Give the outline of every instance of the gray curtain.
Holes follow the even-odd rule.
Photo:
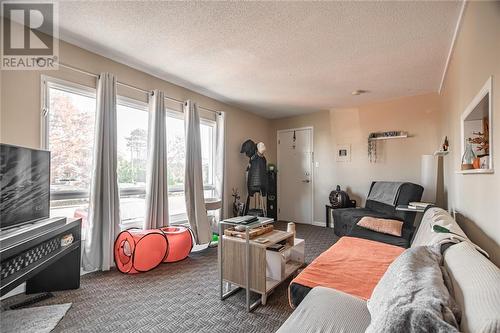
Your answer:
[[[211,233],[205,205],[203,186],[202,171],[201,141],[200,134],[200,119],[196,104],[188,100],[184,106],[185,121],[186,149],[185,178],[185,197],[188,220],[193,232],[197,244],[206,244],[210,242],[211,238]]]
[[[116,79],[111,73],[101,73],[98,79],[96,102],[95,136],[94,145],[89,210],[89,225],[86,231],[83,258],[83,270],[108,270],[113,262],[113,242],[120,231],[119,200],[119,195],[117,179],[117,126],[116,103]]]
[[[169,225],[167,177],[167,149],[166,126],[166,113],[163,92],[155,90],[150,98],[149,105],[149,111],[150,115],[149,122],[149,134],[147,175],[146,190],[146,211],[143,229],[151,229]]]
[[[215,196],[222,200],[222,208],[220,209],[219,220],[224,218],[224,211],[225,207],[224,196],[224,191],[225,183],[224,173],[225,165],[224,167],[225,158],[224,160],[225,148],[225,112],[220,112],[216,114],[216,140],[215,157],[214,178],[216,191]]]

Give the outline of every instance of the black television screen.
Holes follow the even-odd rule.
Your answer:
[[[42,150],[38,150],[4,144],[0,144],[0,228],[3,229],[49,217],[50,201],[50,152]]]

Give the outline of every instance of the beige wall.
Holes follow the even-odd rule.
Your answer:
[[[410,181],[420,184],[420,175],[421,155],[433,153],[438,147],[440,140],[438,136],[440,119],[439,108],[439,97],[436,93],[409,97],[347,109],[337,109],[299,116],[274,120],[272,124],[274,136],[277,130],[282,129],[310,126],[314,127],[314,152],[315,162],[319,162],[319,166],[314,168],[314,222],[325,222],[325,206],[330,192],[338,184],[347,189],[351,197],[363,205],[372,180]],[[409,132],[410,138],[387,140],[378,142],[379,161],[375,163],[368,162],[367,147],[367,139],[370,132],[384,131],[401,130]],[[334,155],[336,144],[351,144],[351,162],[336,162]]]
[[[205,107],[225,111],[227,116],[226,131],[226,184],[225,201],[231,210],[231,188],[236,187],[241,190],[245,188],[244,172],[247,164],[247,159],[239,153],[241,144],[245,140],[250,138],[256,141],[270,142],[270,121],[266,119],[245,111],[241,110],[139,71],[127,66],[87,51],[65,42],[60,42],[60,56],[61,62],[90,72],[97,73],[106,71],[116,74],[119,81],[147,90],[158,89],[162,90],[169,96],[181,100],[191,99]],[[62,69],[55,71],[1,71],[0,142],[37,148],[41,146],[40,133],[41,128],[40,119],[40,78],[42,74],[65,79],[90,86],[95,87],[95,79],[85,75],[66,69]],[[118,94],[145,100],[145,95],[136,91],[119,86]]]
[[[449,135],[451,154],[445,158],[445,182],[449,209],[459,211],[457,219],[463,228],[473,241],[477,243],[490,253],[493,262],[500,267],[500,161],[499,156],[500,144],[500,2],[468,2],[448,69],[441,95],[443,118],[442,135]],[[461,158],[460,147],[460,116],[467,106],[491,75],[493,75],[493,122],[490,126],[493,133],[493,157],[496,170],[494,174],[486,175],[464,175],[455,173],[460,169]]]

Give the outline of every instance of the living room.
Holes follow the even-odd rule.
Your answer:
[[[94,331],[223,332],[424,332],[429,331],[500,332],[500,225],[500,178],[495,170],[498,142],[500,54],[500,3],[496,1],[322,2],[42,2],[37,5],[17,1],[2,2],[1,125],[1,332],[90,332]],[[425,297],[403,305],[398,297],[422,286],[407,281],[425,281],[428,293],[444,297],[433,304]],[[399,275],[402,287],[389,290]],[[422,313],[423,304],[437,311]],[[429,272],[429,264],[445,273]]]

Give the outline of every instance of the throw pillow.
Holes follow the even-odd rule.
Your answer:
[[[356,224],[359,226],[370,230],[395,236],[401,237],[402,233],[403,222],[398,220],[377,218],[366,216],[361,218],[361,220]]]
[[[438,246],[422,246],[408,249],[404,252],[392,263],[375,288],[370,299],[367,304],[371,317],[371,322],[366,331],[367,333],[382,332],[394,333],[399,332],[458,332],[457,318],[460,318],[460,311],[445,285],[443,278],[440,264],[442,257]]]

